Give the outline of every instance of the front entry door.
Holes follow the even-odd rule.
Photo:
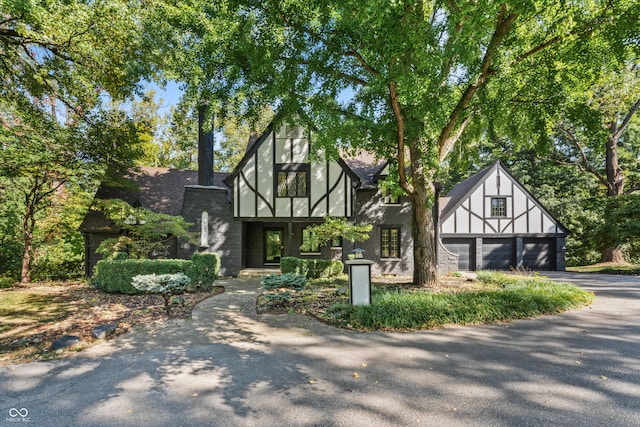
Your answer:
[[[265,265],[280,265],[280,260],[283,255],[284,246],[283,237],[284,232],[283,229],[264,229],[264,261]]]

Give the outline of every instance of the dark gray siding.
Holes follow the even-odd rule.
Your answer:
[[[192,223],[191,230],[200,236],[202,211],[208,212],[209,220],[208,246],[204,247],[191,243],[183,242],[178,253],[178,258],[189,258],[195,251],[208,252],[215,252],[219,254],[221,259],[221,274],[227,276],[237,275],[242,267],[242,223],[233,219],[232,205],[227,197],[227,192],[224,188],[216,187],[186,186],[185,191],[182,215],[187,222]],[[201,242],[199,237],[196,242]]]
[[[411,209],[409,201],[403,197],[400,205],[387,205],[383,204],[378,190],[358,190],[356,194],[356,222],[374,225],[369,238],[366,242],[356,242],[354,246],[351,242],[345,242],[344,250],[345,258],[356,246],[365,250],[364,257],[375,262],[372,268],[372,274],[378,275],[383,274],[392,274],[402,276],[411,276],[413,272],[413,243],[410,224]],[[400,252],[400,258],[386,259],[380,257],[381,235],[380,231],[381,227],[399,227],[401,231]]]

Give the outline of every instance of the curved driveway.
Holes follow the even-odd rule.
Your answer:
[[[60,361],[0,367],[0,426],[4,425],[65,426],[350,426],[395,425],[457,426],[640,426],[640,278],[552,273],[552,277],[574,282],[597,294],[594,306],[554,316],[505,324],[450,328],[416,333],[359,333],[335,329],[300,315],[256,316],[254,308],[256,282],[234,280],[226,281],[227,292],[200,304],[194,312],[194,319],[129,333]]]

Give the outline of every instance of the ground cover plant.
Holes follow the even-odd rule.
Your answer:
[[[0,365],[4,365],[65,356],[69,351],[57,354],[50,350],[51,343],[64,335],[72,335],[80,337],[83,343],[76,351],[98,342],[90,334],[94,327],[105,324],[114,323],[118,325],[116,336],[134,328],[168,320],[163,299],[156,295],[129,295],[110,293],[91,288],[85,282],[58,282],[34,283],[27,289],[0,289]],[[212,290],[207,292],[185,293],[182,298],[171,305],[171,319],[189,319],[193,308],[198,302],[224,291],[222,287],[214,286]]]
[[[258,311],[279,313],[293,311],[309,314],[321,320],[337,326],[359,330],[407,331],[456,325],[503,322],[561,312],[591,304],[593,300],[593,295],[573,285],[554,282],[541,276],[518,275],[490,272],[478,272],[478,279],[472,281],[463,277],[448,277],[436,288],[415,287],[408,281],[385,278],[374,280],[372,291],[372,304],[368,306],[351,306],[348,302],[346,277],[311,281],[304,290],[296,291],[286,288],[287,298],[276,299],[270,289],[271,298],[258,297]]]

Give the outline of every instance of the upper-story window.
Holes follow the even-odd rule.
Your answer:
[[[506,206],[506,197],[491,197],[491,217],[507,217]]]
[[[308,197],[309,193],[309,165],[305,164],[283,164],[281,165],[277,165],[277,173],[276,177],[277,181],[277,197]]]
[[[388,189],[384,188],[381,190],[382,198],[382,203],[386,205],[396,205],[400,204],[400,196],[396,195],[395,195]]]

